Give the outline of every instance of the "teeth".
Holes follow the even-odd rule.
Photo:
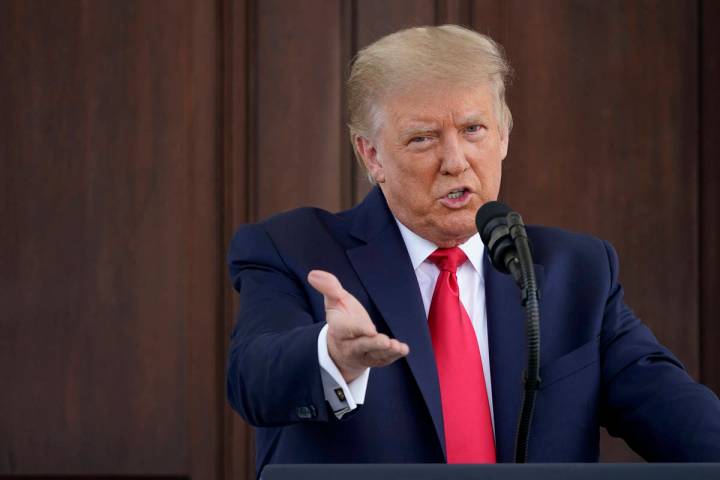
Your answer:
[[[463,195],[464,191],[465,190],[457,190],[448,194],[447,197],[451,199],[455,199],[459,198]]]

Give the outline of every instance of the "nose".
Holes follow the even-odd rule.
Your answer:
[[[456,176],[464,172],[469,166],[465,153],[462,148],[461,142],[456,135],[445,135],[442,140],[441,149],[440,170],[442,174]]]

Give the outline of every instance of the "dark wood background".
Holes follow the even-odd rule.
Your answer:
[[[175,475],[200,479],[252,478],[254,470],[251,431],[225,406],[223,377],[227,337],[236,307],[223,264],[227,242],[237,225],[305,204],[340,210],[360,200],[369,187],[353,161],[346,133],[342,85],[346,67],[354,52],[386,33],[417,24],[460,23],[489,34],[504,44],[517,75],[508,97],[515,119],[501,197],[523,213],[527,222],[549,224],[598,235],[613,242],[621,256],[628,301],[696,377],[720,392],[720,193],[720,95],[717,88],[720,77],[720,3],[709,0],[302,0],[114,0],[0,0],[0,447],[0,475],[53,474]],[[603,438],[603,459],[615,461],[634,458],[620,441]]]

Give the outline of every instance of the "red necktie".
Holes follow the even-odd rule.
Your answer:
[[[496,458],[493,431],[481,357],[475,332],[470,319],[460,300],[456,271],[468,258],[459,247],[446,249],[438,249],[428,257],[440,269],[429,312],[429,325],[439,377],[448,463],[496,463]]]

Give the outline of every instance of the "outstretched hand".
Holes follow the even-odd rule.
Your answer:
[[[355,297],[345,290],[335,276],[325,271],[313,270],[308,275],[308,282],[324,296],[324,300],[328,327],[327,338],[328,352],[343,376],[346,382],[350,382],[360,376],[366,368],[386,366],[409,354],[408,345],[377,331],[366,310]]]

